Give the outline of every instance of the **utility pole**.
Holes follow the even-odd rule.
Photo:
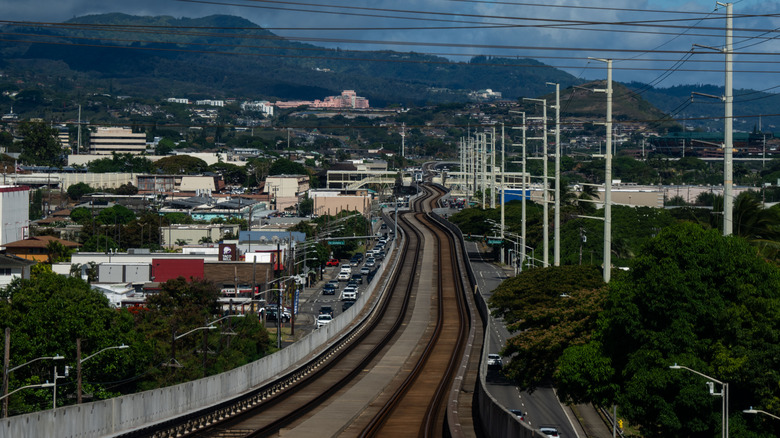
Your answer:
[[[496,208],[496,171],[495,173],[496,165],[496,159],[495,148],[496,144],[495,137],[496,136],[495,127],[492,128],[491,143],[491,208],[494,209]]]
[[[504,177],[505,169],[505,135],[504,124],[502,123],[502,128],[501,133],[502,137],[501,166],[501,184],[500,182],[501,196],[500,200],[501,208],[501,230],[502,250],[500,251],[501,257],[500,263],[505,264],[505,254],[503,249],[503,245],[505,224],[505,181]]]
[[[81,135],[81,105],[79,105],[78,118],[77,140],[77,146],[76,155],[80,155]]]
[[[543,128],[543,135],[540,137],[535,137],[531,139],[541,140],[543,145],[542,151],[543,173],[543,251],[543,267],[549,267],[549,211],[548,160],[547,127],[547,99],[541,99],[523,98],[524,100],[533,101],[542,103],[543,111],[543,115],[541,119]],[[538,120],[541,118],[530,118]]]
[[[401,135],[402,139],[401,152],[401,157],[404,158],[405,158],[405,123],[402,123],[402,128]]]
[[[724,98],[725,104],[724,127],[724,217],[723,236],[732,235],[733,219],[733,108],[733,74],[732,67],[733,47],[732,43],[733,35],[733,4],[717,2],[717,4],[726,7],[726,38],[724,51],[725,55],[725,94]]]
[[[605,92],[607,97],[606,132],[607,136],[606,140],[605,161],[605,190],[604,213],[604,253],[603,258],[604,262],[603,275],[604,282],[609,283],[611,276],[611,212],[612,158],[612,97],[613,93],[612,84],[612,59],[607,59],[589,58],[599,61],[607,63],[607,86],[606,90],[593,90],[597,92]]]
[[[555,136],[555,173],[554,228],[554,266],[560,266],[560,207],[561,164],[560,161],[561,150],[560,145],[560,84],[556,83],[546,83],[549,85],[555,85],[556,91],[555,118],[556,127]]]

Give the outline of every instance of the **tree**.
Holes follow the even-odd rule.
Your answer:
[[[565,348],[571,345],[580,345],[589,340],[605,297],[605,292],[601,269],[592,265],[528,269],[517,276],[504,281],[494,292],[489,301],[493,316],[503,318],[510,333],[518,333],[509,339],[502,353],[513,358],[504,368],[504,374],[523,388],[532,389],[549,381],[555,371],[558,360]]]
[[[149,360],[146,352],[150,350],[148,342],[135,331],[132,317],[128,311],[112,308],[107,298],[79,278],[61,276],[48,270],[37,270],[29,280],[16,280],[4,291],[5,299],[0,300],[0,319],[5,327],[10,327],[13,363],[20,364],[32,359],[58,353],[66,358],[57,364],[59,373],[66,364],[75,368],[76,340],[80,339],[84,356],[110,346],[123,344],[130,345],[131,349],[120,352],[106,352],[85,363],[85,393],[91,393],[96,400],[118,395],[119,391],[134,392],[135,376],[142,375]],[[23,391],[10,398],[9,411],[16,413],[52,408],[52,390],[41,391]],[[48,381],[52,373],[51,362],[40,361],[21,368],[10,375],[10,388]],[[58,386],[58,405],[69,403],[75,396],[75,384]]]
[[[609,288],[608,297],[592,340],[584,345],[570,347],[565,351],[556,374],[558,393],[562,400],[587,401],[608,405],[616,402],[624,417],[642,427],[643,436],[714,436],[720,425],[720,401],[707,393],[704,379],[691,373],[669,369],[670,365],[677,363],[730,383],[730,405],[735,406],[760,406],[771,411],[780,409],[780,344],[775,340],[780,339],[780,270],[760,257],[746,241],[736,236],[724,237],[716,230],[706,230],[689,222],[667,228],[644,247],[641,255],[634,259],[629,272],[614,279]],[[780,424],[739,420],[732,423],[733,436],[778,436]],[[742,414],[731,412],[737,419]]]
[[[308,175],[306,168],[300,164],[284,158],[279,158],[271,164],[270,169],[269,167],[268,175]]]
[[[159,171],[168,174],[198,174],[207,170],[208,166],[202,159],[185,155],[176,155],[174,156],[168,156],[154,162],[154,167]]]
[[[97,191],[87,184],[82,182],[79,182],[68,187],[67,192],[69,198],[74,201],[78,201],[86,194],[93,193]]]
[[[57,139],[58,131],[50,127],[44,122],[22,122],[19,127],[19,133],[23,138],[21,143],[22,151],[19,157],[20,161],[25,164],[56,167],[64,164],[64,154],[59,142]]]
[[[130,183],[125,183],[116,188],[114,191],[117,195],[134,195],[138,193],[138,188],[132,184]]]
[[[83,226],[92,220],[92,213],[89,208],[83,207],[79,207],[72,210],[70,217],[72,221]]]
[[[96,219],[99,223],[107,225],[124,224],[128,223],[136,218],[135,213],[131,210],[121,205],[113,205],[115,206],[104,209],[98,214]]]

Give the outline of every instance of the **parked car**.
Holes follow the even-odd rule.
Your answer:
[[[501,369],[503,365],[502,360],[499,354],[498,354],[490,353],[492,354],[488,354],[488,362],[487,360],[488,369]]]
[[[326,262],[326,266],[338,266],[340,265],[340,261],[339,259],[331,258]]]
[[[539,430],[549,438],[559,438],[560,436],[557,430],[557,428],[553,427],[546,426],[542,426]]]
[[[318,330],[319,328],[328,324],[332,321],[333,317],[329,314],[321,314],[317,316],[316,327]]]

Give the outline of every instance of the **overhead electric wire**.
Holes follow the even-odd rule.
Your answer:
[[[0,23],[11,25],[69,29],[101,29],[107,31],[142,32],[135,29],[194,29],[217,30],[288,30],[311,31],[334,31],[399,30],[462,30],[485,29],[491,30],[500,29],[523,29],[540,27],[535,25],[507,24],[483,24],[479,25],[446,27],[445,26],[409,27],[310,27],[301,28],[281,27],[235,27],[213,26],[183,26],[161,25],[145,25],[113,24],[109,25],[92,23],[29,22],[12,20],[0,20]],[[623,33],[651,35],[672,35],[679,36],[680,32],[671,32],[640,30],[605,29],[597,28],[572,28],[560,26],[555,26],[556,30],[568,30],[594,32]],[[690,37],[720,37],[723,35],[717,34],[686,33]],[[229,38],[231,34],[215,33],[211,36]],[[253,36],[246,34],[233,34],[237,38],[250,38]],[[766,40],[772,40],[777,37],[756,36],[750,38],[762,38]],[[294,36],[277,36],[286,39],[294,40]],[[172,30],[167,33],[175,32]]]

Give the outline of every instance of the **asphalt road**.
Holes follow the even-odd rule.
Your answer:
[[[508,409],[518,409],[527,413],[525,420],[531,427],[551,426],[556,427],[563,438],[580,437],[573,424],[574,418],[570,419],[566,411],[558,400],[552,387],[541,387],[530,393],[521,390],[510,382],[503,378],[498,370],[489,370],[487,377],[487,389],[494,397]],[[482,296],[488,299],[496,287],[513,272],[506,271],[492,262],[483,259],[476,243],[467,241],[466,246]],[[488,353],[498,353],[502,349],[510,335],[501,319],[495,319],[491,317],[488,328],[490,336],[488,343]],[[502,358],[507,363],[510,358]]]

